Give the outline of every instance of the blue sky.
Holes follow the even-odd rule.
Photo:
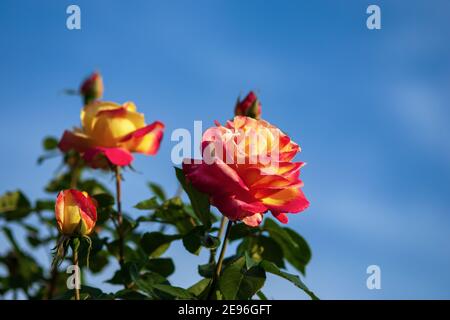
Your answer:
[[[101,70],[105,80],[105,99],[121,102],[133,100],[149,121],[160,120],[166,124],[166,133],[160,153],[155,157],[136,156],[135,166],[140,173],[127,173],[124,188],[124,206],[133,215],[132,205],[150,195],[145,185],[150,180],[162,183],[169,193],[175,192],[176,182],[170,162],[171,132],[177,128],[193,129],[193,120],[202,120],[205,126],[231,118],[236,96],[255,89],[262,102],[264,118],[286,131],[304,150],[297,158],[308,163],[302,174],[311,207],[304,213],[291,217],[290,224],[307,239],[314,252],[304,281],[323,299],[450,298],[450,254],[450,196],[450,112],[448,108],[450,100],[450,3],[442,1],[249,1],[17,1],[7,0],[0,3],[0,37],[2,41],[0,76],[2,123],[0,127],[0,192],[20,188],[32,198],[45,197],[43,186],[60,162],[56,159],[37,167],[35,159],[41,154],[41,139],[47,135],[59,135],[67,128],[78,125],[80,100],[61,93],[65,88],[77,88],[81,79],[93,70]],[[205,256],[194,257],[175,244],[169,251],[183,267],[171,279],[174,284],[183,286],[196,282],[196,265],[205,262]],[[304,299],[304,295],[288,283],[269,277],[267,295],[272,298]],[[370,3],[381,6],[382,29],[373,31],[366,29],[366,8]],[[380,265],[382,274],[382,290],[366,289],[366,267],[372,264]],[[81,7],[81,30],[66,30],[66,7],[75,3]],[[91,280],[97,285],[109,275]],[[5,243],[0,241],[0,250],[6,250]]]

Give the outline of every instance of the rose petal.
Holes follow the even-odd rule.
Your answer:
[[[97,217],[97,213],[96,208],[92,201],[87,197],[80,191],[79,190],[71,189],[70,192],[74,201],[75,201],[77,205],[80,209],[80,212],[83,220],[85,220],[89,227],[96,223]]]
[[[81,117],[81,121],[83,129],[85,130],[87,134],[91,134],[95,122],[95,118],[98,112],[108,110],[113,110],[122,108],[119,104],[112,102],[105,101],[103,102],[97,102],[97,101],[87,105],[82,109],[80,117]]]
[[[256,227],[259,226],[262,221],[263,217],[264,216],[260,213],[256,213],[254,214],[246,217],[241,220],[247,225],[252,227]]]
[[[183,170],[186,176],[193,185],[200,191],[209,194],[214,193],[218,193],[222,194],[227,193],[231,193],[237,195],[241,195],[248,196],[248,188],[243,181],[235,171],[221,160],[216,158],[212,164],[207,164],[203,162],[200,164],[195,164],[193,159],[183,162]]]
[[[119,141],[132,151],[141,153],[149,155],[153,155],[157,153],[163,136],[164,124],[158,121],[156,121],[153,123],[128,134]]]
[[[104,155],[111,164],[119,166],[126,166],[130,164],[133,160],[133,156],[128,150],[121,148],[113,148],[95,147],[87,150],[84,154],[84,158],[86,162],[90,164],[91,167],[96,168],[103,168],[104,166],[98,156]]]
[[[62,233],[63,228],[64,218],[64,192],[62,191],[58,193],[58,194],[55,205],[55,215],[58,227],[58,228]]]
[[[211,204],[217,207],[221,213],[231,220],[233,221],[240,220],[244,219],[246,217],[251,216],[255,214],[266,212],[267,208],[260,202],[256,201],[257,202],[248,203],[239,199],[234,196],[229,196],[223,195],[217,196],[215,195],[211,197]]]
[[[71,150],[74,150],[78,152],[84,152],[90,146],[91,142],[89,138],[85,135],[81,133],[77,132],[74,132],[66,130],[67,131],[64,131],[63,135],[58,144],[59,149],[64,152],[67,152]]]
[[[277,192],[269,196],[262,199],[261,200],[264,204],[269,210],[273,210],[279,212],[284,212],[297,213],[302,211],[306,209],[309,205],[308,201],[301,190],[297,188],[289,188]]]
[[[286,214],[287,213],[282,213],[274,211],[271,211],[272,215],[279,221],[284,224],[287,224],[288,222],[288,218]]]

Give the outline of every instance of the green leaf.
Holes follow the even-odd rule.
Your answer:
[[[219,247],[221,242],[219,238],[215,236],[210,235],[209,233],[205,233],[201,238],[201,242],[203,247],[210,249],[215,249]]]
[[[146,298],[146,296],[136,291],[129,289],[124,289],[115,293],[114,297],[118,299],[131,300],[142,300]]]
[[[271,219],[266,219],[264,224],[263,229],[269,232],[271,238],[277,242],[280,246],[282,250],[284,256],[287,261],[298,270],[303,274],[305,274],[305,269],[307,265],[311,258],[311,251],[306,241],[298,234],[293,230],[288,228],[284,228],[280,226]]]
[[[270,238],[266,236],[262,235],[254,236],[250,237],[246,237],[239,245],[237,249],[237,254],[240,255],[249,254],[251,258],[258,262],[264,259],[275,263],[281,268],[285,267],[283,259],[283,252],[280,246],[277,242]]]
[[[249,269],[246,268],[246,261],[243,256],[226,267],[219,279],[219,288],[225,299],[230,300],[238,299],[241,300],[247,300],[252,298],[263,286],[266,278],[264,269],[259,266],[254,266]]]
[[[199,255],[201,247],[201,241],[198,235],[194,232],[190,232],[182,238],[183,246],[184,246],[186,250],[195,255]]]
[[[2,231],[3,231],[6,237],[13,248],[17,253],[22,254],[22,251],[17,242],[13,234],[13,233],[9,227],[4,226],[3,228],[2,226]]]
[[[268,299],[264,293],[260,290],[260,292],[259,290],[256,294],[260,299],[261,300],[268,300]]]
[[[214,263],[206,263],[208,264],[199,265],[198,267],[198,271],[199,275],[205,278],[212,278],[215,271],[216,264]]]
[[[41,245],[44,241],[42,241],[38,236],[34,234],[31,234],[27,236],[27,240],[29,244],[33,247],[36,247]]]
[[[209,234],[206,230],[204,226],[197,226],[188,233],[183,237],[183,244],[188,251],[193,254],[198,255],[202,246],[211,249],[217,248],[220,244],[220,240],[216,237]]]
[[[0,218],[3,217],[7,220],[18,220],[23,218],[27,216],[32,211],[31,207],[30,202],[27,198],[21,191],[18,190],[13,192],[7,192],[0,196]]]
[[[99,194],[104,193],[110,194],[109,190],[102,184],[96,180],[94,179],[88,179],[86,180],[82,180],[78,182],[78,189],[86,192],[91,195],[95,195]]]
[[[154,272],[148,272],[134,279],[133,279],[135,286],[136,284],[137,289],[153,298],[158,297],[160,296],[155,292],[154,287],[155,285],[160,284],[165,284],[169,285],[169,283],[166,278]]]
[[[150,182],[148,185],[151,190],[155,195],[158,198],[162,201],[164,201],[166,200],[166,196],[164,191],[161,186],[155,183]]]
[[[139,223],[135,220],[132,219],[127,216],[124,215],[123,217],[122,226],[122,231],[125,235],[129,233],[133,230],[137,228]]]
[[[172,241],[180,239],[182,237],[179,235],[166,235],[162,233],[158,232],[152,232],[150,233],[145,233],[141,239],[140,244],[145,253],[149,255],[149,257],[156,258],[162,255],[169,247]]]
[[[179,299],[195,299],[195,295],[188,291],[188,290],[178,287],[162,284],[155,284],[152,288],[167,294],[174,298]]]
[[[286,227],[284,228],[296,245],[298,249],[298,251],[302,253],[302,255],[300,255],[301,259],[301,263],[305,266],[308,264],[311,258],[312,254],[311,250],[308,244],[304,238],[299,234],[295,231],[289,228]]]
[[[70,187],[71,177],[70,173],[65,173],[60,175],[59,175],[51,180],[45,187],[45,191],[51,193],[56,193],[61,191],[62,190],[69,189]],[[84,189],[81,190],[84,190],[90,194],[88,190]]]
[[[35,206],[35,210],[38,211],[54,211],[55,209],[55,201],[53,200],[37,200]]]
[[[45,161],[49,159],[54,158],[60,155],[56,152],[49,152],[45,154],[38,157],[37,160],[37,164],[40,165]]]
[[[109,261],[108,252],[103,250],[98,252],[90,254],[89,269],[91,272],[95,274],[101,272],[108,265]]]
[[[136,209],[143,210],[150,210],[155,209],[160,206],[159,205],[156,197],[153,197],[151,198],[140,202],[134,206]]]
[[[47,151],[53,150],[57,148],[58,146],[58,140],[54,137],[46,137],[43,141],[43,148]]]
[[[114,197],[107,193],[101,193],[93,196],[92,197],[96,200],[98,209],[99,208],[106,208],[111,207],[114,205],[115,201]]]
[[[107,283],[120,285],[119,284],[128,286],[128,285],[134,281],[134,279],[139,278],[139,266],[134,262],[127,262],[117,271],[116,271],[112,278],[106,281]]]
[[[253,235],[259,231],[260,229],[258,228],[250,227],[243,223],[234,223],[231,228],[229,238],[230,242]]]
[[[165,277],[167,277],[172,274],[175,270],[175,266],[171,258],[156,258],[154,259],[149,259],[149,260],[146,265],[146,268],[151,271],[155,272]]]
[[[211,226],[211,216],[210,207],[209,196],[196,190],[189,181],[187,181],[183,172],[182,169],[175,167],[176,173],[177,178],[180,183],[185,191],[187,193],[194,211],[197,217],[202,223],[202,224],[208,228],[212,227]]]
[[[245,258],[245,265],[247,269],[249,269],[253,267],[259,263],[253,259],[248,252],[245,252],[244,256]]]
[[[82,285],[80,291],[81,294],[86,294],[88,299],[89,298],[95,300],[108,300],[113,299],[113,295],[104,293],[103,291],[97,288],[88,286]]]
[[[4,256],[0,255],[0,264],[4,265],[6,270],[9,274],[6,286],[9,289],[17,289],[21,288],[25,291],[37,281],[41,281],[43,274],[42,269],[32,257],[28,255],[22,250],[17,242],[11,229],[7,227],[3,227],[1,230],[3,231],[12,248],[12,250],[6,253]]]
[[[174,197],[166,201],[158,208],[157,207],[155,211],[150,217],[150,221],[157,221],[161,223],[173,225],[177,229],[178,233],[182,234],[186,234],[196,226],[196,221],[197,219],[194,213],[189,212],[188,207],[183,204],[182,200],[178,197]]]
[[[210,282],[211,284],[211,279],[202,279],[196,283],[190,287],[189,286],[188,291],[195,295],[195,296],[199,298],[203,296],[204,295],[206,295],[209,288]]]
[[[301,289],[314,300],[318,300],[319,298],[311,291],[308,288],[301,280],[299,276],[288,273],[281,270],[273,263],[268,261],[263,261],[259,264],[265,271],[273,274],[283,278],[289,281],[299,288]]]

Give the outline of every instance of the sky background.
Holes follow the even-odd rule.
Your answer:
[[[302,215],[290,216],[290,226],[300,232],[310,244],[313,254],[304,282],[322,299],[409,299],[450,298],[450,125],[450,25],[448,1],[206,1],[19,1],[5,0],[0,2],[0,91],[2,118],[0,129],[0,193],[20,188],[32,199],[47,197],[42,188],[59,165],[59,158],[38,166],[35,159],[41,154],[41,139],[48,135],[60,136],[65,129],[79,124],[80,99],[62,94],[65,88],[77,88],[81,80],[93,70],[102,71],[105,84],[105,99],[120,102],[133,100],[148,122],[159,119],[167,125],[160,153],[155,157],[136,156],[134,166],[139,173],[127,172],[123,189],[124,207],[132,216],[138,214],[131,206],[151,196],[145,184],[151,180],[162,184],[171,195],[177,186],[170,158],[171,149],[176,143],[169,138],[175,128],[193,129],[193,120],[202,120],[205,129],[217,119],[222,122],[232,117],[236,96],[255,90],[262,102],[263,117],[290,135],[304,149],[297,159],[309,163],[302,172],[305,193],[312,204]],[[205,262],[206,256],[191,256],[177,243],[167,252],[181,268],[170,278],[174,285],[187,286],[197,281],[196,266]],[[268,276],[266,294],[269,298],[304,299],[305,295],[288,282]],[[370,3],[381,6],[382,30],[368,30],[366,8]],[[81,30],[66,29],[66,7],[75,3],[81,7]],[[373,263],[381,267],[381,290],[368,290],[366,268]],[[88,280],[108,290],[114,287],[102,284],[110,273]],[[0,237],[0,252],[7,249],[4,238]],[[48,261],[47,252],[35,254]],[[103,181],[112,186],[110,178],[104,176]]]

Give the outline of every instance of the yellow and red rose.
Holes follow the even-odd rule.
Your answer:
[[[86,162],[93,168],[105,168],[109,164],[104,160],[107,159],[112,165],[123,166],[129,165],[133,159],[132,152],[142,153],[149,155],[153,155],[157,153],[163,136],[164,124],[158,121],[146,126],[143,114],[136,111],[136,106],[131,102],[127,102],[122,105],[117,104],[113,102],[94,102],[87,105],[82,109],[81,116],[82,128],[77,128],[72,131],[65,131],[59,143],[59,149],[65,152],[73,149],[82,154]]]
[[[192,159],[186,159],[183,163],[183,170],[188,180],[200,191],[208,194],[212,204],[218,208],[221,213],[233,221],[239,220],[250,226],[256,226],[260,224],[264,213],[268,211],[282,223],[287,223],[288,219],[286,213],[297,213],[306,209],[309,203],[301,189],[304,183],[299,179],[300,169],[305,163],[292,161],[296,154],[300,151],[300,147],[278,128],[265,121],[243,116],[236,116],[232,121],[228,121],[225,127],[216,122],[216,127],[209,128],[204,134],[202,140],[203,159],[199,161]]]
[[[72,189],[62,191],[58,194],[55,206],[55,213],[58,229],[63,235],[70,236],[86,236],[90,234],[94,228],[97,220],[97,214],[95,202],[87,193]]]

